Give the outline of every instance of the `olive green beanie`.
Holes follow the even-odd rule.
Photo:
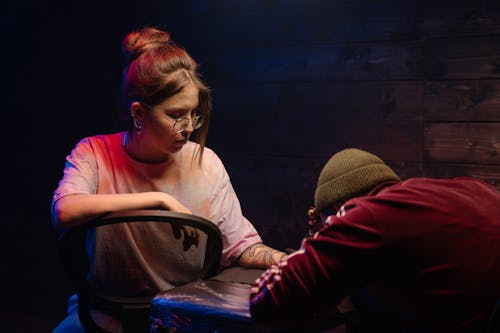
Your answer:
[[[327,208],[331,208],[334,203],[343,202],[351,198],[368,193],[370,190],[381,182],[391,180],[400,181],[400,179],[389,166],[388,166],[378,157],[365,151],[353,148],[349,148],[341,151],[333,155],[324,166],[319,176],[317,187],[315,193],[315,203],[316,209],[320,212]]]

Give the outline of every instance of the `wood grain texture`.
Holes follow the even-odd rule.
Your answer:
[[[462,163],[491,165],[493,164],[500,165],[500,123],[429,123],[425,125],[424,146],[425,161],[447,163]]]
[[[221,83],[259,83],[301,81],[331,81],[376,80],[406,80],[422,78],[422,46],[420,40],[410,42],[378,43],[347,44],[341,45],[310,45],[306,47],[297,47],[293,46],[283,47],[227,49],[211,54],[207,60],[209,69],[216,74],[215,80]]]
[[[470,1],[467,0],[463,1],[421,1],[423,22],[422,30],[425,37],[443,37],[481,35],[496,33],[500,33],[500,3],[496,0]]]
[[[195,31],[204,36],[195,46],[214,89],[214,110],[208,144],[220,154],[229,171],[245,212],[266,240],[274,244],[292,246],[304,233],[304,210],[312,202],[315,180],[322,166],[332,154],[344,148],[355,147],[367,150],[381,157],[404,179],[421,176],[443,178],[467,175],[480,178],[498,187],[500,172],[500,2],[491,0],[473,1],[362,0],[358,1],[289,0],[209,1],[198,0],[185,4],[202,20],[190,20]]]
[[[305,122],[301,119],[280,119],[278,126],[274,126],[271,118],[267,121],[263,119],[245,120],[238,118],[225,118],[214,123],[212,127],[213,131],[223,132],[225,138],[217,138],[211,139],[210,144],[218,151],[223,151],[231,154],[277,156],[292,156],[315,157],[328,156],[333,152],[346,147],[356,147],[377,153],[382,152],[391,158],[406,161],[415,161],[419,159],[422,146],[422,136],[421,129],[413,123],[409,122],[402,123],[374,122],[360,122],[352,119],[348,120],[340,120],[334,123],[328,129],[323,125],[318,125],[325,120],[317,118],[314,122]]]
[[[333,124],[342,119],[356,119],[366,121],[421,121],[423,83],[418,81],[362,81],[360,82],[333,82],[281,83],[238,85],[231,84],[219,85],[214,93],[214,117],[220,118],[237,115],[243,119],[258,117],[273,116],[281,118],[294,118],[301,119],[305,122],[328,124]]]
[[[449,178],[466,176],[480,179],[490,184],[500,191],[500,164],[487,165],[481,164],[457,164],[435,163],[425,163],[423,176],[434,178]]]
[[[430,39],[425,42],[424,57],[425,77],[433,80],[456,79],[500,79],[500,36],[494,35],[487,36],[470,36],[442,38],[436,38]]]
[[[500,121],[500,81],[494,80],[471,80],[467,81],[433,81],[425,83],[424,104],[424,119],[427,121],[495,121]]]
[[[421,35],[422,11],[416,0],[402,1],[393,0],[377,1],[362,0],[358,1],[321,1],[317,0],[307,1],[212,1],[202,6],[192,5],[204,19],[196,23],[196,28],[201,32],[211,31],[202,39],[200,47],[209,47],[214,49],[258,47],[285,47],[291,45],[329,44],[343,42],[357,42],[379,40],[399,40],[418,39]]]

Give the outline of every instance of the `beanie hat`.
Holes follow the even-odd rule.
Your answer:
[[[320,212],[336,203],[343,202],[351,198],[368,193],[374,187],[382,182],[390,180],[400,181],[400,179],[389,166],[388,166],[378,157],[365,151],[353,148],[349,148],[341,151],[333,155],[324,166],[319,176],[317,187],[315,193],[315,203],[316,209]]]

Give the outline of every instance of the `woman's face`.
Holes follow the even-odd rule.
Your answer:
[[[192,122],[185,129],[180,132],[176,133],[173,128],[175,120],[181,117],[191,118],[191,115],[196,112],[199,102],[199,89],[192,83],[188,83],[181,91],[158,104],[150,108],[143,106],[142,118],[143,122],[143,130],[140,136],[141,148],[149,153],[151,160],[156,159],[160,160],[166,157],[170,154],[180,151],[187,142],[193,131]]]

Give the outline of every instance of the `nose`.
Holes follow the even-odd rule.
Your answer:
[[[194,131],[193,122],[192,120],[188,118],[188,120],[183,127],[183,132],[192,133]]]
[[[185,121],[182,125],[181,130],[177,133],[181,133],[182,134],[184,138],[189,139],[190,136],[194,130],[192,121],[188,119],[188,121]]]

